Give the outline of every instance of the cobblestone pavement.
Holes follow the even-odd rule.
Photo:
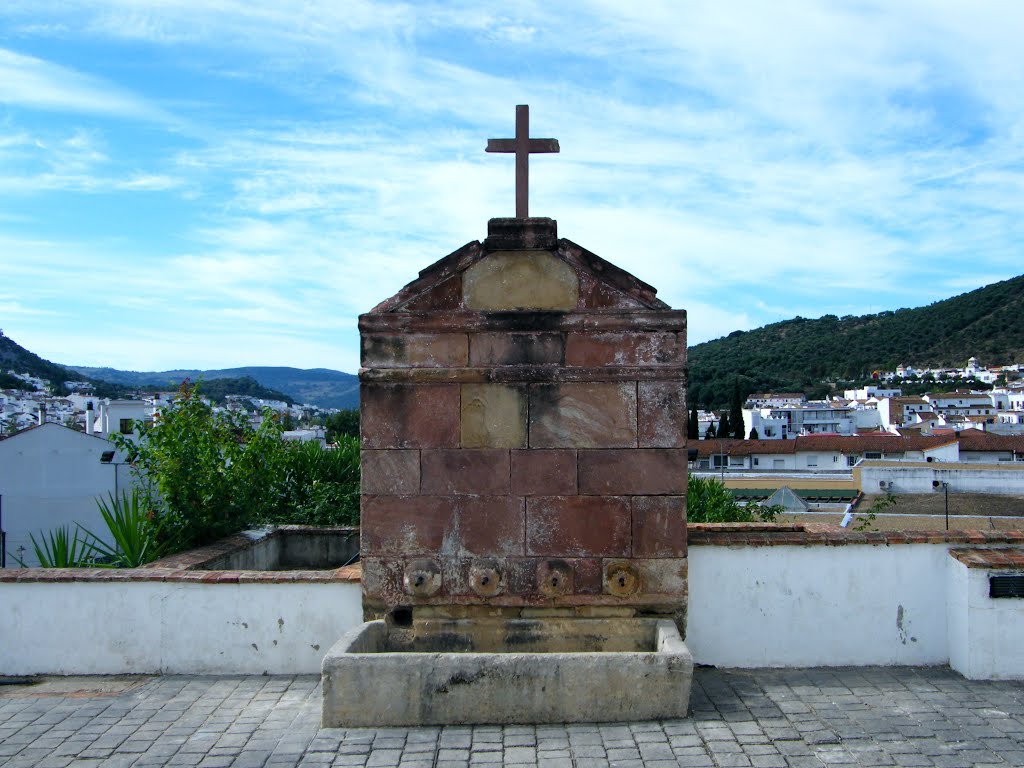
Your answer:
[[[762,768],[844,765],[958,767],[1024,765],[1024,684],[1011,682],[972,682],[945,668],[832,668],[801,670],[696,670],[692,699],[693,717],[678,721],[581,725],[493,726],[398,729],[319,729],[320,689],[317,677],[158,677],[119,693],[81,695],[33,693],[33,688],[0,688],[0,765],[9,767],[118,766],[186,766],[255,768],[263,766],[390,766],[436,768],[464,766],[750,766]]]

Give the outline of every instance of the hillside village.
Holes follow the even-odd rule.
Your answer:
[[[829,434],[850,437],[867,434],[918,435],[974,429],[997,435],[1024,435],[1024,383],[1019,380],[1020,364],[985,368],[973,356],[963,369],[917,369],[902,365],[892,372],[875,372],[875,378],[884,383],[845,390],[842,395],[819,401],[808,400],[804,393],[753,393],[746,399],[743,409],[743,434],[747,439],[782,440],[808,435]],[[933,381],[976,381],[990,384],[1004,382],[986,391],[966,389],[904,397],[900,383],[914,380]],[[698,437],[705,439],[719,437],[722,412],[702,411],[698,413]]]
[[[7,373],[25,382],[26,389],[0,389],[0,440],[30,427],[46,423],[54,423],[89,434],[105,436],[115,432],[131,434],[133,420],[150,421],[158,410],[170,404],[179,393],[172,391],[139,390],[124,398],[116,399],[96,397],[89,382],[63,381],[63,385],[71,393],[63,397],[52,394],[51,381],[11,370]],[[295,428],[286,432],[286,438],[303,440],[316,439],[323,441],[325,431],[317,423],[339,410],[307,404],[294,405],[278,400],[227,394],[223,405],[216,405],[205,399],[216,411],[225,410],[247,414],[255,426],[263,419],[263,409],[268,408]]]

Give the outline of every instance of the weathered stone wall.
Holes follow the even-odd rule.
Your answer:
[[[470,244],[428,268],[401,292],[359,319],[362,338],[362,551],[365,611],[372,617],[398,606],[415,606],[416,615],[532,615],[539,607],[573,615],[683,614],[686,597],[686,491],[685,312],[671,310],[656,298],[654,289],[567,240],[557,240],[552,220],[492,220],[488,241]]]

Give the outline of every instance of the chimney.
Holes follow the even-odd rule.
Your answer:
[[[87,435],[93,435],[95,427],[94,410],[93,404],[90,400],[87,404],[85,415],[85,427]]]
[[[46,421],[46,409],[44,404],[40,404],[38,410],[38,425],[43,425]]]

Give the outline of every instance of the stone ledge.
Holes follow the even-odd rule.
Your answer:
[[[518,365],[472,368],[361,368],[358,375],[361,383],[385,384],[498,383],[519,384],[573,382],[610,382],[685,381],[687,367],[680,364],[637,367],[570,368],[552,364]]]
[[[332,570],[252,571],[206,571],[157,568],[119,569],[91,568],[74,568],[58,569],[44,568],[0,569],[0,583],[43,583],[66,582],[111,583],[144,582],[165,582],[219,584],[270,583],[278,584],[293,583],[360,583],[362,566],[355,564]]]
[[[821,523],[783,524],[759,524],[737,523],[709,524],[689,523],[688,528],[688,546],[831,546],[852,545],[943,544],[1015,545],[1024,544],[1024,531],[852,531]]]
[[[443,312],[417,311],[360,315],[358,322],[359,332],[368,334],[426,332],[472,333],[480,331],[503,332],[550,332],[555,331],[594,332],[601,331],[660,332],[685,332],[687,325],[686,310],[663,309],[623,311],[613,310],[558,311],[550,310],[507,311],[482,311],[456,310]]]
[[[952,549],[948,554],[970,569],[1003,570],[1024,570],[1024,551],[1003,549]]]

